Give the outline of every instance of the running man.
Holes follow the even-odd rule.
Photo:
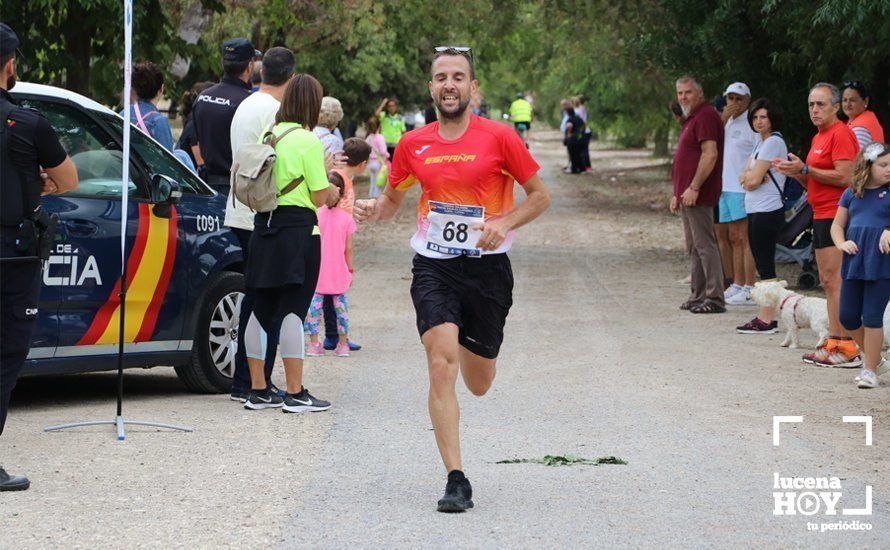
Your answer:
[[[518,98],[512,102],[509,108],[509,113],[510,119],[514,124],[515,130],[525,143],[527,137],[527,133],[530,129],[533,118],[533,109],[530,103],[526,100],[521,92],[516,94]]]
[[[478,87],[469,48],[436,48],[429,90],[440,114],[439,120],[406,134],[397,148],[386,188],[381,198],[355,201],[354,214],[358,222],[392,219],[404,200],[406,190],[419,181],[423,192],[418,207],[418,231],[410,241],[415,253],[411,293],[416,312],[417,327],[426,351],[430,384],[428,405],[438,448],[448,474],[444,498],[438,501],[439,512],[461,512],[473,506],[471,484],[462,471],[459,430],[460,413],[455,388],[458,372],[473,395],[484,396],[493,382],[505,321],[512,302],[513,276],[506,252],[510,249],[515,229],[535,220],[550,204],[549,192],[538,176],[539,167],[519,138],[508,126],[473,115],[467,107]],[[514,181],[520,182],[526,194],[526,200],[514,209],[513,191]]]

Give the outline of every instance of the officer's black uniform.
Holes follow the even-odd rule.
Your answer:
[[[193,118],[199,146],[204,162],[204,168],[201,174],[205,181],[218,192],[228,195],[230,187],[230,173],[232,158],[230,128],[235,112],[242,101],[250,95],[252,88],[249,83],[232,76],[224,76],[219,83],[205,90],[196,98],[193,110]],[[234,39],[223,43],[223,59],[234,62],[252,60],[256,52],[250,42],[245,39]]]
[[[204,162],[203,179],[218,191],[228,195],[230,171],[232,160],[230,129],[234,113],[241,102],[249,96],[251,89],[249,84],[235,77],[226,76],[217,84],[207,89],[198,96],[195,102],[193,119],[200,149]]]
[[[4,258],[0,264],[0,434],[5,423],[10,397],[20,370],[28,353],[34,325],[37,318],[40,283],[40,262],[36,260],[10,260],[26,256],[34,257],[35,251],[28,253],[17,251],[16,240],[21,222],[39,206],[42,187],[39,167],[50,168],[58,166],[66,159],[67,155],[50,123],[37,111],[18,107],[7,90],[0,90],[0,131],[2,135],[0,169],[0,258]]]

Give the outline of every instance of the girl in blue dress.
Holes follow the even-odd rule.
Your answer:
[[[883,344],[883,318],[890,296],[890,149],[885,144],[876,142],[869,145],[858,154],[850,188],[845,190],[839,202],[839,208],[831,229],[832,240],[843,253],[840,321],[865,354],[864,368],[856,379],[859,388],[877,388],[878,384],[877,376],[890,370],[890,365],[880,354]]]

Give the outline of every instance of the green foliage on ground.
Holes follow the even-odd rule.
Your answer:
[[[708,98],[716,96],[733,80],[747,81],[756,96],[769,96],[785,106],[788,136],[800,144],[811,131],[805,109],[806,91],[816,81],[864,80],[873,87],[880,111],[888,111],[890,80],[890,0],[851,2],[844,0],[550,0],[455,0],[445,3],[405,0],[140,0],[135,3],[134,58],[152,60],[169,69],[178,56],[191,62],[184,77],[168,76],[167,92],[174,98],[194,82],[219,77],[219,44],[227,37],[248,36],[260,50],[281,44],[296,51],[299,71],[312,73],[321,80],[327,93],[341,99],[348,117],[360,121],[372,112],[382,97],[397,97],[404,105],[424,108],[429,64],[435,45],[472,45],[481,87],[492,111],[504,111],[519,90],[535,94],[537,117],[554,124],[559,118],[559,99],[577,94],[587,95],[591,127],[629,146],[656,140],[665,143],[675,125],[667,110],[676,76],[690,71],[702,78]],[[28,62],[22,78],[69,87],[111,105],[119,101],[123,43],[121,24],[122,3],[118,0],[5,0],[3,17],[21,34]],[[189,24],[198,25],[196,44],[185,39],[183,30]]]

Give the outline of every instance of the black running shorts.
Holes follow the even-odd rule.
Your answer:
[[[417,329],[421,337],[429,329],[445,323],[453,323],[459,327],[459,343],[472,353],[490,359],[497,358],[503,339],[503,331],[507,315],[512,304],[513,275],[510,262],[506,254],[493,254],[475,258],[464,256],[448,259],[431,259],[418,254],[413,261],[411,293],[416,312]]]
[[[526,131],[530,130],[531,124],[530,120],[526,122],[514,122],[514,126],[517,131]]]
[[[834,220],[833,219],[819,219],[813,220],[813,245],[814,249],[821,249],[835,246],[830,234],[830,230]]]

